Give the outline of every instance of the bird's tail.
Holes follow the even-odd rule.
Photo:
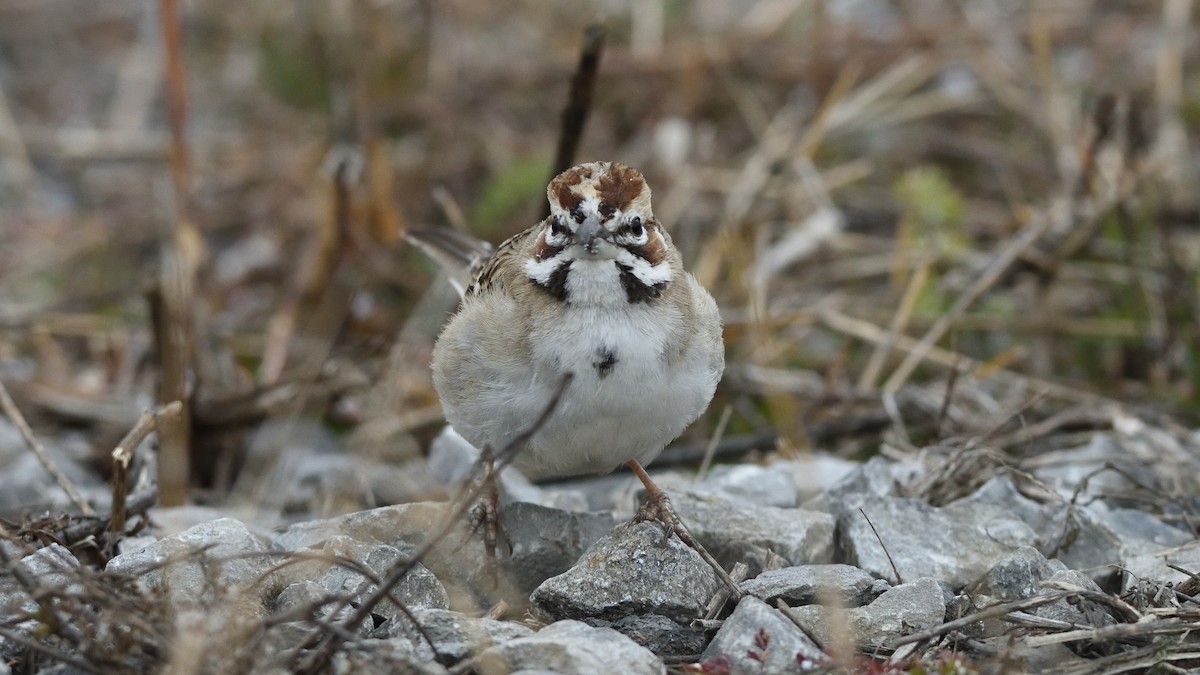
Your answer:
[[[461,296],[465,291],[478,268],[493,255],[494,249],[491,244],[449,228],[418,227],[405,229],[404,238],[434,261],[448,276],[451,283]]]

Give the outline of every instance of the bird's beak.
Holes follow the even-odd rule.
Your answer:
[[[597,253],[597,240],[607,238],[607,233],[600,220],[597,216],[593,215],[587,217],[577,230],[576,237],[580,246],[590,253]]]

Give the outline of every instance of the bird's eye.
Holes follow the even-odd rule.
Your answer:
[[[641,217],[634,217],[630,222],[628,227],[631,234],[636,237],[641,237],[644,232],[643,223]]]
[[[571,211],[572,216],[576,222],[581,224],[585,221],[585,216],[581,209],[577,208]]]
[[[561,216],[556,216],[552,219],[551,226],[551,233],[560,236],[565,236],[570,233],[567,227]]]

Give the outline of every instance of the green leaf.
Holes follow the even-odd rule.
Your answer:
[[[916,248],[935,254],[951,254],[965,250],[969,243],[961,228],[962,217],[965,212],[965,199],[939,167],[927,166],[909,169],[895,183],[893,191],[903,210],[903,217],[908,224],[907,237],[902,237],[901,244],[907,248]]]
[[[510,217],[519,209],[544,198],[545,183],[548,172],[548,163],[543,159],[521,159],[508,166],[503,172],[493,177],[484,188],[482,194],[471,209],[470,222],[477,232],[485,234]]]
[[[304,47],[302,43],[291,37],[265,30],[260,40],[259,51],[262,73],[267,89],[281,100],[297,108],[309,110],[323,109],[328,106],[330,95],[329,86],[322,67],[313,51]]]

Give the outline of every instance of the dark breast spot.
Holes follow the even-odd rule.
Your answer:
[[[618,361],[615,352],[607,347],[601,347],[596,350],[596,359],[592,364],[601,379],[605,378],[613,369]]]
[[[634,274],[631,267],[620,263],[616,263],[622,285],[627,295],[627,299],[630,303],[649,302],[659,298],[666,287],[668,282],[662,282],[651,285],[645,284]]]

